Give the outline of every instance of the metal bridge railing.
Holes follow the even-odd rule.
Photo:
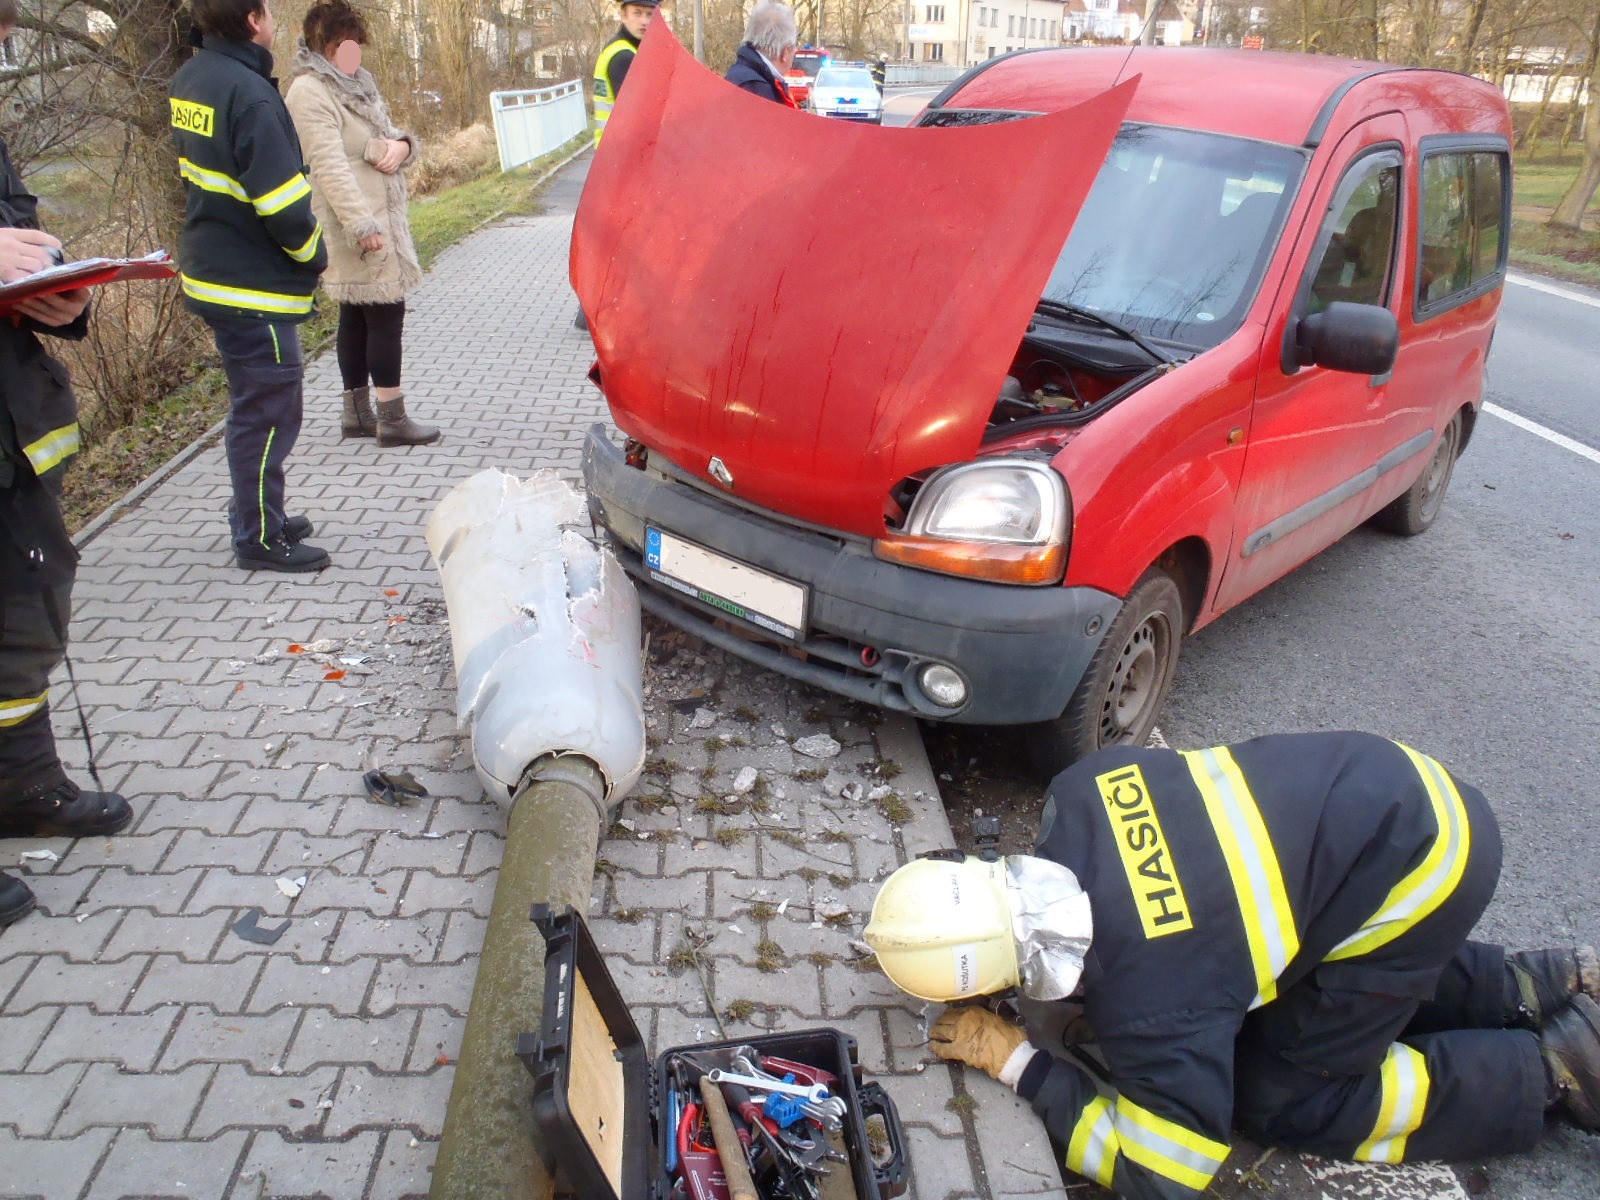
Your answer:
[[[555,150],[587,129],[588,121],[581,82],[575,80],[539,89],[515,91],[496,91],[491,94],[491,108],[501,170],[505,171],[538,158]]]

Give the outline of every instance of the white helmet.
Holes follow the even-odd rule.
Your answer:
[[[1060,999],[1077,986],[1092,936],[1090,904],[1072,871],[1050,860],[1020,854],[990,861],[970,856],[958,859],[953,856],[920,858],[899,868],[882,884],[864,935],[886,975],[903,990],[922,999],[947,1002],[1018,987],[1037,1000]]]
[[[876,953],[882,969],[899,988],[925,1000],[950,1001],[1004,990],[1020,983],[1016,949],[1013,941],[1003,859],[988,862],[970,856],[959,861],[937,858],[919,858],[899,868],[882,885],[863,936]]]

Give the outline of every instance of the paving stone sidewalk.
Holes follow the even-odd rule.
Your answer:
[[[128,794],[138,818],[124,836],[80,841],[0,841],[0,863],[29,877],[41,909],[0,935],[0,1195],[48,1197],[400,1197],[427,1193],[503,845],[504,812],[482,797],[456,717],[446,613],[421,528],[452,485],[481,468],[553,468],[576,480],[583,430],[604,416],[565,273],[571,218],[586,159],[551,184],[549,215],[503,221],[446,253],[412,302],[407,331],[408,398],[414,415],[447,431],[437,446],[385,450],[337,435],[337,373],[331,354],[308,367],[306,426],[288,467],[291,508],[311,515],[335,566],[308,578],[241,573],[232,566],[223,511],[229,495],[220,444],[202,447],[97,530],[83,550],[72,630],[74,663],[105,783]],[[922,1012],[862,961],[858,939],[879,879],[908,856],[951,840],[915,727],[758,671],[654,624],[647,681],[651,750],[647,773],[603,842],[589,919],[651,1048],[777,1029],[832,1024],[859,1038],[862,1061],[900,1105],[917,1199],[1064,1195],[1039,1124],[1008,1091],[930,1058]],[[370,802],[359,780],[370,767],[412,769],[431,795],[405,809]],[[54,694],[58,738],[75,772],[83,766],[72,706],[64,687]],[[236,924],[252,911],[276,942],[247,941]]]

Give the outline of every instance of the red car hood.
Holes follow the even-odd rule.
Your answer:
[[[972,457],[1031,312],[1134,92],[1133,80],[1062,113],[982,127],[922,129],[859,127],[795,111],[731,86],[692,59],[660,21],[647,34],[590,170],[571,236],[571,278],[595,339],[604,390],[619,428],[685,469],[712,480],[712,459],[720,460],[719,485],[754,504],[821,525],[871,536],[883,533],[890,489],[913,473]]]

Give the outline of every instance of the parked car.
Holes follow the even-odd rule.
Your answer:
[[[573,239],[574,282],[597,321],[598,377],[627,445],[597,427],[587,439],[584,467],[591,507],[653,614],[785,676],[919,718],[1024,727],[1037,768],[1047,774],[1103,745],[1146,739],[1176,672],[1181,640],[1368,520],[1399,535],[1421,534],[1437,519],[1455,461],[1474,431],[1504,275],[1511,181],[1508,107],[1496,87],[1465,75],[1308,55],[1140,47],[1030,51],[989,60],[945,88],[902,139],[841,139],[815,192],[784,178],[757,202],[740,175],[736,201],[762,213],[748,239],[791,232],[803,256],[778,239],[731,271],[732,198],[703,250],[646,235],[624,247],[599,215],[642,185],[635,172],[611,186],[591,174]],[[885,265],[869,305],[839,282],[872,253]],[[1048,245],[1019,244],[1038,235],[1030,189],[1071,228]],[[1021,135],[1094,137],[1081,154],[1040,157]],[[809,142],[790,158],[814,162],[829,123],[786,123]],[[915,374],[886,366],[905,345],[940,365]],[[886,214],[860,240],[835,245],[877,208]],[[859,191],[873,198],[845,220],[832,209]],[[982,185],[936,190],[962,171]],[[716,166],[684,155],[723,188]],[[805,208],[772,212],[782,194]],[[706,195],[674,197],[709,212]]]
[[[809,100],[814,79],[820,70],[831,63],[831,56],[824,50],[813,48],[801,48],[796,50],[791,67],[786,73],[784,81],[797,105],[804,108]]]
[[[882,97],[868,70],[863,67],[829,66],[820,70],[812,84],[808,107],[820,115],[876,124],[882,121]]]

